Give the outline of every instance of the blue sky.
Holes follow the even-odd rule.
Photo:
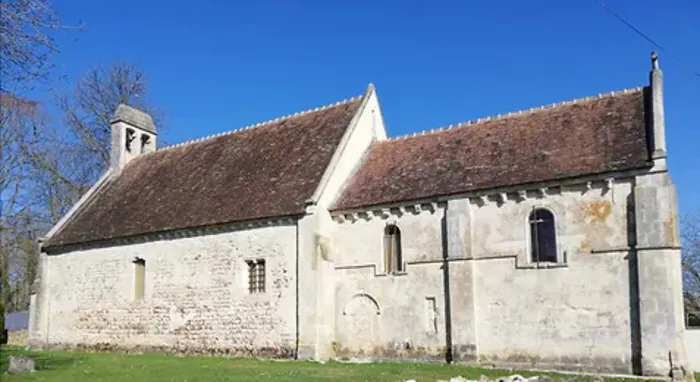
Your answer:
[[[91,1],[53,0],[65,24],[86,23],[81,32],[62,32],[58,39],[63,51],[56,58],[59,72],[73,80],[90,67],[124,59],[140,66],[149,78],[151,102],[166,112],[164,139],[174,143],[241,127],[362,94],[369,82],[376,84],[389,134],[395,136],[483,117],[647,84],[652,46],[590,0],[490,1],[247,1],[159,1],[151,0]],[[660,64],[664,68],[669,166],[679,190],[681,214],[700,208],[700,166],[697,159],[700,148],[700,121],[696,111],[700,102],[700,78],[689,72],[688,66],[700,72],[700,3],[696,0],[603,0],[606,4],[667,48],[669,54],[660,53]]]

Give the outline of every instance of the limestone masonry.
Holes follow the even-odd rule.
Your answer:
[[[448,127],[405,137],[387,138],[377,95],[371,84],[363,96],[223,134],[158,150],[155,127],[149,115],[121,104],[112,123],[112,166],[43,240],[39,274],[31,301],[29,339],[31,346],[211,353],[303,359],[418,360],[690,378],[684,328],[676,191],[667,169],[661,71],[654,55],[650,85]]]

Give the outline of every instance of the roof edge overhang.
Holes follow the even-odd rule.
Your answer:
[[[158,231],[93,240],[74,241],[49,245],[42,247],[42,252],[49,254],[60,254],[80,250],[127,245],[146,242],[164,240],[201,236],[240,230],[273,226],[280,226],[296,224],[297,220],[305,215],[304,211],[299,213],[255,218],[251,219],[219,223],[210,225],[185,227]]]
[[[78,215],[82,210],[88,206],[104,185],[108,184],[110,180],[115,179],[117,175],[110,166],[97,181],[91,187],[69,210],[47,233],[42,239],[41,237],[43,247],[51,247],[51,242],[53,237],[68,225],[72,219]]]
[[[427,195],[422,197],[409,200],[391,201],[373,204],[336,207],[329,209],[332,216],[362,212],[370,210],[379,210],[387,208],[394,208],[404,205],[411,205],[427,203],[440,203],[455,199],[480,197],[494,195],[501,195],[505,193],[516,193],[525,190],[538,190],[564,186],[570,186],[583,185],[603,181],[610,182],[616,179],[629,178],[637,176],[646,175],[657,172],[666,172],[666,170],[654,170],[651,160],[647,166],[623,170],[605,172],[553,179],[535,182],[531,182],[505,186],[470,190],[446,194]]]

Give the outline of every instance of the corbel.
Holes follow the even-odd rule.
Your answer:
[[[434,213],[437,211],[438,207],[438,206],[437,202],[431,202],[430,205],[431,212]]]

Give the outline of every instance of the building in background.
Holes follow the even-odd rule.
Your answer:
[[[4,328],[7,332],[7,345],[25,346],[27,344],[28,332],[29,310],[25,311],[6,313],[5,318],[5,326]]]

